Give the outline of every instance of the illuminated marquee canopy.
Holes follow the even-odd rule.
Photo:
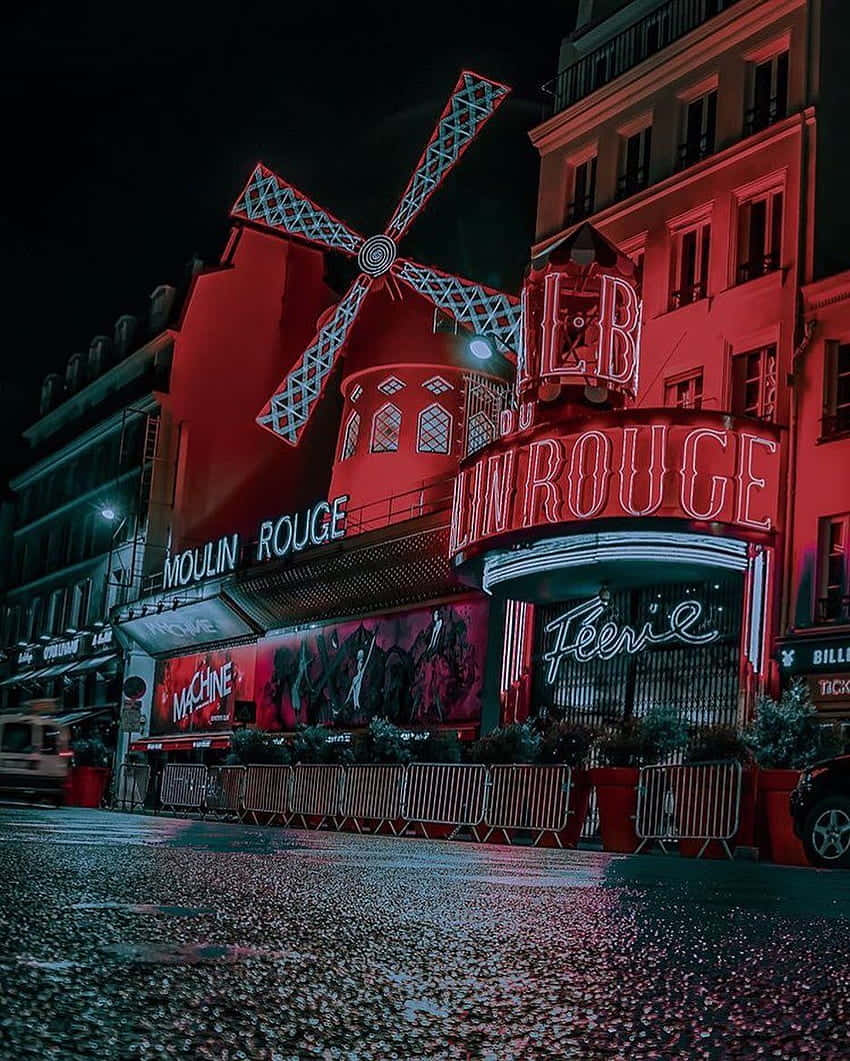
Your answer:
[[[484,449],[464,465],[456,481],[450,550],[454,556],[484,542],[526,528],[543,528],[606,518],[652,518],[722,525],[743,537],[761,537],[778,529],[780,466],[779,429],[769,425],[734,424],[728,417],[704,412],[661,410],[629,414],[628,423],[617,413],[596,414],[581,425],[553,425],[544,432],[514,434]]]

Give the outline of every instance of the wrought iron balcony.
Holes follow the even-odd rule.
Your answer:
[[[818,599],[816,603],[816,623],[843,623],[850,622],[850,595],[838,596],[834,595]]]
[[[553,114],[567,108],[698,27],[711,18],[734,5],[739,0],[669,0],[665,4],[634,23],[592,51],[588,52],[544,85],[542,89],[553,96]]]
[[[772,125],[786,117],[787,109],[787,100],[774,97],[764,103],[746,110],[743,131],[744,136],[749,136]]]
[[[595,206],[594,201],[595,195],[592,192],[583,198],[570,203],[567,212],[567,224],[570,225],[586,219],[593,214]]]
[[[711,155],[715,149],[714,138],[705,133],[697,140],[690,140],[679,145],[677,155],[677,168],[681,170],[695,164]]]
[[[737,282],[741,284],[779,269],[779,259],[777,254],[769,254],[761,258],[757,258],[750,262],[741,263],[738,267],[737,274]]]
[[[627,198],[645,189],[648,185],[648,166],[643,166],[639,168],[621,175],[618,179],[617,190],[617,199],[620,200]]]
[[[705,284],[701,281],[692,285],[683,287],[677,290],[672,291],[670,297],[670,309],[673,310],[700,300],[705,297]]]

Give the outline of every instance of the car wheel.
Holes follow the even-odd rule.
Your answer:
[[[837,795],[827,797],[816,804],[809,813],[806,819],[802,839],[809,860],[815,865],[823,867],[842,868],[850,868],[850,798]]]

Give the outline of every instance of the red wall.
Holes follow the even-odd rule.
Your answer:
[[[239,532],[245,539],[253,538],[260,520],[325,496],[339,406],[332,401],[325,402],[297,450],[255,424],[255,417],[314,334],[316,318],[334,299],[323,280],[323,254],[248,228],[236,229],[221,266],[197,276],[176,340],[169,394],[161,396],[164,412],[179,431],[173,523],[173,549],[199,544],[225,533]]]

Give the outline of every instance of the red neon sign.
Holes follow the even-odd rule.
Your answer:
[[[630,414],[626,425],[621,414],[600,414],[586,421],[580,431],[559,425],[543,429],[535,437],[507,437],[481,452],[461,469],[455,488],[451,543],[452,555],[488,538],[525,528],[577,523],[606,518],[659,518],[723,524],[745,537],[778,529],[780,466],[779,430],[771,425],[733,426],[729,418],[719,414],[670,411]]]

